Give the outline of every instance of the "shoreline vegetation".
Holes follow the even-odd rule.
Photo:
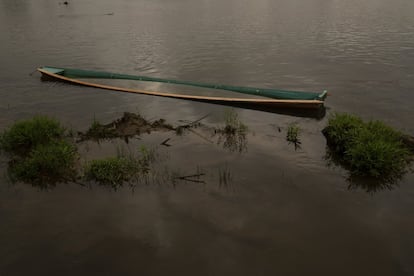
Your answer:
[[[231,108],[224,113],[224,127],[207,127],[200,122],[208,115],[175,127],[160,119],[150,122],[138,114],[126,113],[120,118],[108,124],[103,124],[94,119],[88,130],[84,132],[76,132],[65,128],[55,119],[44,116],[35,116],[30,119],[17,122],[0,134],[0,152],[9,157],[8,176],[13,183],[22,182],[46,189],[53,187],[58,183],[74,182],[86,186],[85,182],[109,186],[115,189],[126,184],[136,183],[146,179],[151,172],[156,155],[155,150],[146,148],[144,144],[135,154],[124,155],[120,152],[114,156],[82,163],[77,144],[86,141],[99,142],[103,140],[122,139],[127,143],[129,139],[142,134],[149,134],[153,131],[170,131],[181,137],[188,130],[210,142],[215,143],[194,130],[198,127],[203,127],[211,133],[211,138],[218,136],[217,143],[230,152],[247,152],[247,138],[248,128],[240,119],[236,111]],[[379,121],[371,121],[365,122],[357,116],[337,113],[331,117],[322,132],[327,141],[327,158],[336,165],[342,166],[349,172],[350,188],[361,187],[369,192],[391,187],[407,172],[414,155],[414,138],[397,131]],[[290,124],[286,132],[286,140],[300,150],[301,142],[299,138],[301,130],[298,124]],[[170,147],[169,138],[159,145]],[[175,180],[189,180],[178,176]],[[205,174],[197,174],[197,178]]]
[[[67,138],[66,129],[57,120],[43,116],[36,116],[31,119],[18,122],[13,125],[2,133],[0,137],[0,152],[7,154],[10,158],[8,170],[8,174],[12,182],[26,182],[41,187],[54,186],[60,182],[74,181],[73,175],[76,169],[76,161],[78,157],[76,148]]]
[[[118,149],[117,155],[101,159],[81,162],[81,157],[78,151],[78,144],[88,141],[99,143],[106,140],[120,139],[128,143],[130,138],[137,137],[143,134],[149,134],[154,131],[170,131],[179,136],[184,135],[187,131],[191,131],[203,138],[209,139],[195,132],[196,128],[204,125],[200,122],[209,115],[204,116],[194,121],[187,121],[183,124],[176,127],[166,123],[164,119],[160,119],[150,122],[138,114],[125,112],[122,117],[108,124],[103,124],[94,119],[89,128],[84,132],[76,131],[63,127],[60,122],[55,119],[44,116],[36,116],[27,120],[18,121],[0,134],[0,153],[4,154],[9,158],[7,173],[12,183],[23,182],[44,189],[54,188],[58,183],[72,182],[86,186],[93,182],[102,185],[109,186],[115,189],[129,183],[147,182],[149,176],[153,177],[158,173],[151,171],[157,155],[154,149],[148,149],[145,145],[141,145],[138,150],[127,154]],[[242,123],[233,109],[224,114],[225,126],[222,128],[207,128],[212,136],[219,135],[217,144],[222,144],[223,148],[232,152],[242,152],[246,145],[247,126]],[[205,173],[199,173],[183,176],[172,173],[170,177],[172,182],[181,181],[187,181],[200,183],[205,182],[199,179]],[[172,138],[168,138],[159,144],[166,147],[172,146],[167,142]]]

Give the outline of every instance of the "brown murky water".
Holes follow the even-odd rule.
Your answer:
[[[170,0],[70,1],[67,6],[55,1],[0,0],[0,131],[17,120],[40,114],[52,115],[75,129],[86,130],[94,118],[108,123],[127,112],[137,112],[152,120],[163,118],[176,126],[183,120],[193,121],[209,113],[202,123],[207,126],[180,136],[167,132],[155,132],[127,145],[118,140],[99,144],[87,141],[80,149],[90,158],[111,155],[121,146],[135,152],[140,145],[156,147],[161,159],[160,169],[183,176],[202,172],[201,182],[181,181],[162,181],[114,190],[98,186],[84,187],[74,184],[62,184],[46,192],[26,184],[11,185],[4,176],[0,180],[0,275],[297,275],[312,274],[333,275],[414,275],[414,175],[409,173],[392,189],[370,194],[359,188],[349,189],[345,170],[327,166],[325,159],[325,140],[320,132],[327,121],[247,110],[235,109],[249,131],[241,149],[228,147],[207,129],[223,124],[225,107],[207,104],[112,92],[41,81],[37,73],[30,75],[38,66],[45,65],[92,69],[218,83],[315,91],[327,89],[333,94],[327,100],[328,114],[337,111],[354,113],[365,118],[380,119],[414,136],[414,16],[414,2],[406,0],[337,1],[333,0],[259,0],[255,1],[237,0]],[[297,151],[285,141],[286,127],[297,122],[302,129],[302,148]],[[172,88],[166,85],[146,84],[144,88],[165,91]],[[6,160],[1,156],[0,173],[5,174]],[[168,137],[171,147],[159,146]]]

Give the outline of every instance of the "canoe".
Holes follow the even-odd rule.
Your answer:
[[[312,92],[292,91],[261,88],[244,87],[193,82],[132,75],[78,69],[44,66],[37,69],[43,75],[58,80],[80,85],[104,89],[130,93],[134,93],[157,96],[180,99],[231,105],[240,106],[247,104],[253,104],[265,107],[305,108],[318,108],[323,107],[324,101],[327,95],[326,91],[320,93]],[[259,96],[261,98],[248,98],[218,97],[158,92],[149,91],[138,89],[118,87],[114,86],[90,82],[81,79],[111,79],[130,80],[145,81],[175,84],[214,89],[223,90],[252,95]]]

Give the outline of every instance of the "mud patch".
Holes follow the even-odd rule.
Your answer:
[[[94,121],[90,128],[84,133],[82,132],[78,132],[79,137],[78,142],[89,140],[100,141],[98,140],[107,139],[120,138],[125,139],[128,143],[128,139],[145,133],[149,134],[153,131],[168,131],[177,130],[171,125],[166,123],[164,119],[159,119],[153,122],[148,121],[139,114],[125,112],[122,117],[108,124],[102,124],[96,121]]]

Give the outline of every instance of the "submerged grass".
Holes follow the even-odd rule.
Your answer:
[[[223,187],[228,187],[229,183],[233,180],[233,176],[230,170],[227,166],[221,167],[220,167],[218,171],[219,177],[219,187],[225,186]]]
[[[388,182],[393,182],[399,179],[405,173],[410,160],[410,152],[406,145],[403,143],[404,135],[379,121],[373,121],[365,122],[361,119],[353,115],[345,114],[336,114],[329,119],[328,126],[322,131],[326,138],[328,146],[331,152],[331,156],[339,163],[349,169],[352,177],[359,176],[366,176],[381,180]]]
[[[57,141],[49,144],[39,145],[28,154],[25,158],[12,160],[9,170],[9,174],[12,181],[20,181],[32,184],[36,186],[43,187],[54,185],[59,182],[64,182],[72,180],[76,174],[75,165],[77,155],[76,148],[71,144],[65,141]]]

